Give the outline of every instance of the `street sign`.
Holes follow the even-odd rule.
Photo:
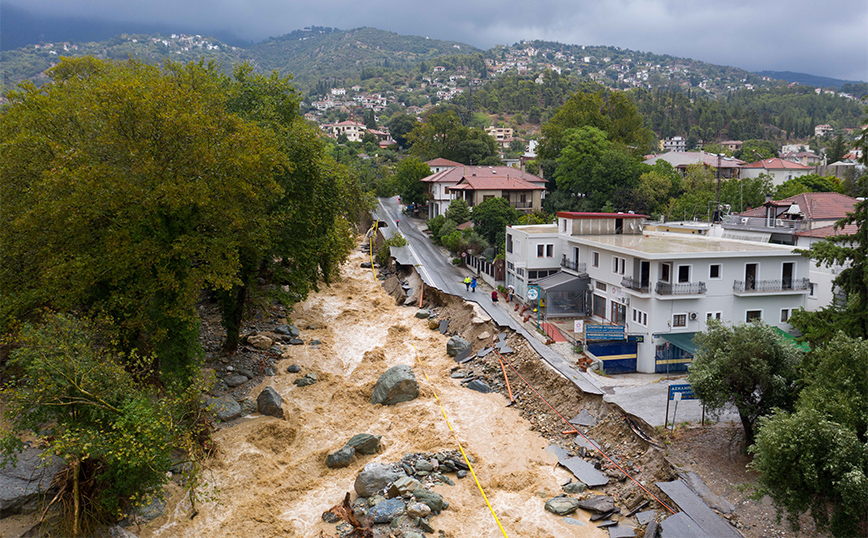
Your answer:
[[[668,399],[671,400],[675,399],[686,400],[692,400],[697,399],[690,384],[674,384],[669,386],[669,392]]]
[[[574,320],[574,333],[576,333],[580,334],[584,332],[584,320]]]
[[[622,325],[599,325],[585,324],[585,336],[586,340],[625,340],[625,327]]]
[[[539,289],[535,287],[529,287],[527,291],[527,296],[528,300],[533,301],[537,300],[539,297]]]

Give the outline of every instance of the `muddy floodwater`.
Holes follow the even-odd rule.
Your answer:
[[[166,514],[147,528],[131,529],[142,537],[306,537],[337,536],[335,525],[323,522],[322,514],[352,491],[355,477],[369,462],[398,462],[406,453],[457,450],[456,437],[475,461],[475,472],[508,537],[606,537],[608,533],[587,520],[587,514],[576,512],[572,524],[543,510],[545,501],[559,494],[570,477],[544,450],[549,442],[530,430],[530,424],[498,393],[481,394],[462,387],[449,373],[455,363],[446,353],[447,337],[428,329],[426,320],[415,319],[416,308],[398,306],[374,278],[370,270],[358,267],[364,257],[357,252],[343,269],[343,280],[313,295],[295,308],[288,321],[302,329],[304,340],[320,339],[321,346],[290,346],[278,366],[278,375],[266,379],[250,393],[255,397],[263,387],[272,386],[284,399],[285,420],[253,414],[214,434],[221,451],[210,463],[204,476],[216,490],[217,501],[198,505],[198,515],[190,520],[191,504],[177,495],[170,499]],[[456,485],[435,488],[449,504],[448,509],[430,519],[432,527],[450,537],[486,538],[504,536],[470,475],[461,481],[451,475]],[[420,398],[393,406],[372,405],[369,401],[376,379],[390,367],[400,364],[411,365],[420,384]],[[383,435],[379,454],[360,456],[346,469],[328,469],[325,458],[357,433]],[[320,380],[312,386],[296,387],[292,381],[309,372],[317,372]],[[435,390],[455,432],[453,436],[434,395]],[[290,374],[285,371],[290,364],[299,364],[302,373]]]

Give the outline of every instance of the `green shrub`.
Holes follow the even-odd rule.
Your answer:
[[[386,264],[390,256],[390,247],[394,246],[397,247],[405,247],[408,243],[405,237],[397,231],[392,237],[384,241],[377,253],[376,260],[381,266]]]

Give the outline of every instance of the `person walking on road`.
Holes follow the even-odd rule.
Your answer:
[[[499,302],[498,301],[498,294],[497,290],[492,290],[491,295],[491,299],[493,303]]]
[[[465,277],[464,282],[466,287],[466,291],[469,291],[470,289],[471,282],[471,278],[472,277],[469,276]]]
[[[470,284],[471,292],[475,292],[478,284],[477,285],[477,281],[475,277],[473,277]]]

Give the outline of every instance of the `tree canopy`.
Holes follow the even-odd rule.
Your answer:
[[[427,185],[420,180],[432,174],[429,166],[416,157],[409,157],[400,161],[395,172],[395,180],[398,191],[402,199],[402,203],[407,204],[415,203],[419,204],[425,202]]]
[[[494,197],[486,200],[474,207],[472,211],[472,218],[474,225],[474,230],[491,245],[500,245],[504,242],[499,239],[505,237],[505,226],[516,224],[521,212],[511,206],[508,200],[498,197]]]
[[[719,410],[729,403],[735,406],[741,419],[748,445],[753,443],[756,422],[759,417],[770,414],[773,408],[792,409],[797,392],[796,380],[803,353],[792,344],[781,339],[775,329],[761,321],[756,321],[730,326],[711,320],[706,331],[697,334],[695,338],[697,350],[689,371],[688,379],[696,394],[710,410]]]
[[[424,161],[440,157],[469,165],[498,165],[502,163],[499,157],[496,141],[484,131],[478,128],[466,127],[453,109],[429,114],[423,123],[417,125],[405,138],[411,144],[410,153]]]

